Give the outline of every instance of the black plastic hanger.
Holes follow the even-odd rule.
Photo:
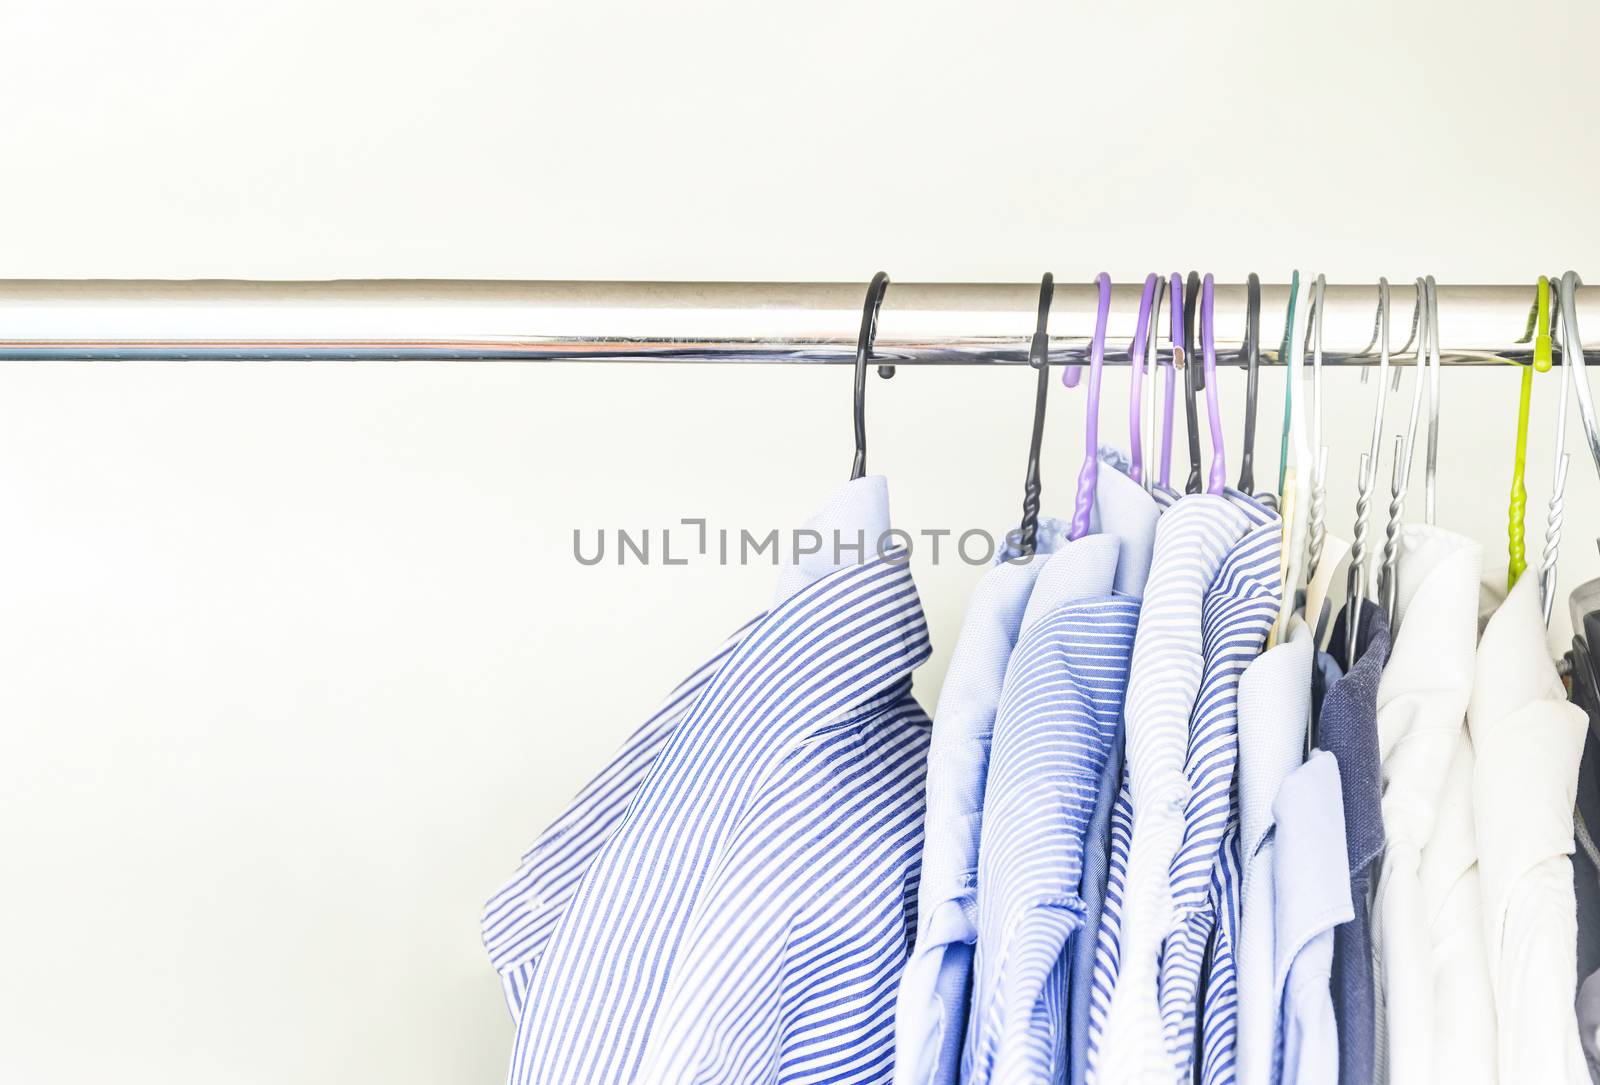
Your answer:
[[[1196,392],[1204,388],[1204,375],[1195,352],[1195,324],[1201,280],[1197,272],[1191,271],[1186,278],[1183,341],[1185,360],[1185,404],[1190,464],[1190,470],[1185,489],[1188,494],[1200,493],[1202,489],[1200,439]]]
[[[1025,482],[1025,493],[1020,531],[1019,551],[1023,557],[1032,557],[1036,550],[1038,517],[1041,497],[1040,459],[1049,381],[1048,320],[1053,294],[1053,276],[1046,272],[1041,281],[1036,329],[1030,345],[1029,364],[1037,370],[1035,406]]]
[[[867,289],[854,366],[853,414],[856,446],[851,476],[852,481],[864,477],[866,464],[866,437],[864,400],[867,366],[870,360],[877,331],[878,314],[889,283],[888,275],[881,271],[874,275]]]
[[[1247,366],[1247,381],[1244,432],[1238,490],[1245,494],[1252,494],[1255,488],[1253,457],[1257,416],[1257,406],[1260,351],[1259,335],[1260,329],[1260,280],[1256,273],[1251,272],[1247,281],[1247,306],[1246,323],[1242,354]]]

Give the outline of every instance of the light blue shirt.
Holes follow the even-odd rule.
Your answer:
[[[1007,664],[1020,631],[1029,596],[1048,556],[1065,541],[1067,522],[1046,518],[1040,522],[1035,560],[1010,565],[1011,552],[1003,553],[973,592],[939,697],[928,758],[925,838],[918,889],[919,923],[915,946],[903,973],[897,999],[895,1081],[899,1085],[949,1085],[955,1081],[967,1014],[973,949],[977,930],[976,897],[979,839],[991,739]]]
[[[1101,534],[1071,542],[1051,560],[1034,591],[1025,628],[1009,666],[996,725],[980,852],[978,929],[972,1009],[963,1060],[963,1081],[973,1084],[1065,1081],[1066,945],[1082,924],[1083,905],[1078,895],[1085,830],[1121,711],[1139,606],[1138,599],[1111,594],[1120,546],[1116,536]]]
[[[1035,561],[1008,565],[1003,553],[975,590],[941,693],[929,752],[926,829],[919,888],[920,928],[896,1000],[896,1085],[949,1085],[957,1080],[969,1004],[973,950],[978,934],[979,847],[992,739],[1003,680],[1038,578],[1065,541],[1065,521],[1041,520]],[[1109,463],[1101,462],[1090,532],[1109,524],[1122,544],[1110,589],[1137,595],[1148,572],[1157,509],[1143,489]]]
[[[1273,807],[1277,840],[1274,852],[1274,978],[1278,999],[1274,1080],[1286,1085],[1336,1085],[1339,1079],[1339,1040],[1331,988],[1335,928],[1353,917],[1339,765],[1331,753],[1319,750],[1283,781]]]
[[[1302,764],[1311,717],[1313,636],[1299,617],[1292,619],[1287,638],[1255,659],[1240,678],[1238,706],[1239,769],[1238,782],[1241,827],[1242,885],[1240,937],[1236,946],[1237,1010],[1236,1072],[1239,1085],[1271,1085],[1275,1080],[1273,1069],[1278,997],[1274,984],[1274,856],[1277,839],[1273,831],[1273,805],[1284,780]]]
[[[818,1080],[877,1083],[886,1078],[893,1051],[893,996],[915,918],[914,879],[920,849],[929,722],[910,694],[910,673],[930,651],[921,607],[905,563],[888,559],[840,566],[814,560],[785,575],[782,601],[746,629],[668,719],[652,758],[626,750],[532,851],[537,871],[524,871],[489,904],[484,933],[498,968],[516,971],[516,1036],[508,1079],[514,1085]],[[888,523],[884,480],[865,478],[845,486],[813,529],[853,534]],[[510,916],[560,912],[536,927]]]

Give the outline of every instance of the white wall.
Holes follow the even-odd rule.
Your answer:
[[[569,555],[573,527],[658,524],[697,514],[732,527],[791,523],[847,473],[848,370],[485,365],[9,364],[0,370],[0,1074],[7,1082],[495,1082],[503,1071],[510,1027],[477,942],[477,909],[540,827],[699,654],[767,598],[768,568],[578,568]],[[382,276],[861,279],[883,266],[899,279],[1130,279],[1180,265],[1282,281],[1292,266],[1347,282],[1432,274],[1447,282],[1518,282],[1573,266],[1599,279],[1597,10],[1592,3],[1078,4],[1051,2],[533,3],[507,0],[13,1],[0,9],[1,276],[322,278]],[[1008,526],[1018,511],[1032,379],[1026,373],[939,369],[870,384],[873,469],[887,473],[903,526]],[[1441,519],[1502,553],[1514,372],[1446,372]],[[1370,385],[1329,377],[1334,524],[1348,523]],[[948,564],[918,569],[938,648],[918,686],[931,705],[976,571]],[[1575,435],[1563,584],[1600,574],[1596,474]],[[1046,503],[1064,498],[1080,422],[1058,394],[1047,447]],[[1549,436],[1535,433],[1529,474],[1536,550],[1548,477]],[[1241,377],[1223,381],[1235,433]],[[1123,418],[1117,380],[1105,416]]]

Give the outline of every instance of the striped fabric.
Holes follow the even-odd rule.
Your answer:
[[[1125,763],[1123,777],[1111,815],[1108,875],[1099,928],[1096,934],[1096,952],[1092,981],[1090,986],[1089,1029],[1086,1039],[1085,1081],[1093,1081],[1099,1045],[1105,1031],[1115,983],[1121,971],[1121,919],[1125,906],[1128,866],[1133,830],[1133,801]]]
[[[1085,840],[1084,872],[1080,892],[1085,904],[1083,931],[1072,943],[1069,980],[1067,1025],[1069,1049],[1067,1081],[1072,1085],[1082,1085],[1086,1081],[1088,1040],[1093,999],[1094,968],[1100,928],[1106,900],[1113,852],[1112,821],[1119,795],[1125,761],[1123,727],[1119,720],[1106,766],[1101,777]]]
[[[1043,560],[1066,544],[1068,523],[1048,518],[1040,521],[1036,561],[1008,564],[1017,555],[1004,551],[973,593],[939,698],[928,759],[926,825],[918,892],[920,926],[915,947],[904,969],[896,1006],[895,1085],[953,1085],[958,1079],[969,1009],[973,957],[978,933],[978,860],[986,782],[996,715],[1008,664],[1028,613],[1038,615],[1056,589],[1049,581],[1035,602],[1034,584],[1051,562]],[[1112,591],[1141,596],[1151,557],[1158,509],[1144,489],[1122,472],[1118,453],[1102,448],[1090,533],[1113,532],[1121,542]],[[1063,566],[1046,581],[1059,580]]]
[[[664,745],[707,684],[760,619],[760,615],[735,632],[714,655],[687,677],[649,720],[632,735],[602,773],[590,782],[523,856],[518,873],[488,902],[482,920],[483,938],[491,963],[501,978],[513,1020],[520,1015],[546,944],[594,857],[622,819],[628,803]]]
[[[978,931],[972,1008],[963,1060],[963,1080],[971,1085],[1066,1081],[1066,1001],[1069,941],[1082,924],[1083,903],[1078,895],[1086,828],[1120,715],[1139,610],[1138,598],[1111,595],[1121,546],[1115,535],[1092,535],[1069,544],[1051,559],[1035,588],[1024,630],[1010,661],[996,721],[979,856]]]
[[[1211,899],[1217,902],[1217,922],[1204,983],[1201,1058],[1202,1083],[1233,1082],[1237,1079],[1236,1066],[1239,1025],[1239,1008],[1237,951],[1241,937],[1242,863],[1240,852],[1240,828],[1236,813],[1225,834],[1212,877]]]
[[[1124,862],[1114,855],[1099,937],[1094,994],[1107,1002],[1090,1010],[1089,1080],[1112,1085],[1144,1081],[1172,1081],[1173,1067],[1164,1038],[1159,1002],[1159,968],[1162,945],[1172,925],[1173,905],[1168,874],[1184,833],[1184,811],[1189,789],[1185,771],[1190,717],[1201,682],[1203,669],[1202,614],[1205,597],[1231,547],[1245,532],[1249,519],[1239,507],[1220,495],[1200,494],[1183,497],[1161,516],[1145,600],[1138,624],[1126,704],[1127,782],[1124,796],[1132,829]],[[1113,818],[1113,848],[1117,847],[1117,818]]]
[[[910,671],[929,654],[926,627],[909,571],[902,562],[881,560],[846,568],[821,569],[691,678],[646,730],[651,738],[631,744],[541,842],[543,877],[520,876],[491,902],[484,930],[498,968],[510,964],[518,979],[507,984],[518,1019],[509,1082],[556,1083],[817,1081],[886,1082],[891,1069],[893,995],[915,920],[914,879],[922,829],[922,785],[930,724],[910,694]],[[505,918],[549,887],[561,888],[559,916],[539,924]],[[840,510],[885,504],[881,478],[853,481]]]
[[[1007,667],[1019,636],[1032,589],[1049,556],[1067,541],[1069,523],[1049,518],[1040,520],[1034,560],[1012,565],[1013,551],[1002,552],[972,594],[939,697],[928,757],[925,835],[918,885],[919,926],[915,947],[904,968],[896,1003],[895,1085],[956,1085],[969,1003],[972,959],[977,935],[977,872],[985,786],[995,721]]]
[[[1238,758],[1238,683],[1247,665],[1260,654],[1281,599],[1278,575],[1281,524],[1276,515],[1243,495],[1231,495],[1251,527],[1229,552],[1205,597],[1200,625],[1205,667],[1189,726],[1185,774],[1188,785],[1182,840],[1168,870],[1174,911],[1162,951],[1159,993],[1166,1047],[1179,1078],[1190,1078],[1195,1056],[1195,1032],[1203,970],[1212,976],[1204,996],[1213,1032],[1206,1038],[1202,1085],[1231,1084],[1237,1012],[1233,947],[1237,942],[1240,879],[1237,852],[1238,810],[1234,779]],[[1217,932],[1219,918],[1226,916],[1226,931]]]

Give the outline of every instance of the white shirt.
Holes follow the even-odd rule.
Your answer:
[[[1379,1062],[1394,1085],[1426,1085],[1434,1080],[1433,972],[1429,920],[1419,876],[1423,850],[1434,834],[1438,808],[1452,759],[1456,756],[1474,680],[1481,547],[1465,537],[1430,526],[1408,525],[1402,534],[1398,568],[1398,628],[1378,692],[1378,728],[1384,787],[1382,805],[1386,845],[1373,908],[1375,965],[1379,996]]]
[[[1472,793],[1475,759],[1470,737],[1462,728],[1442,788],[1433,835],[1423,851],[1419,872],[1420,892],[1427,921],[1432,1019],[1430,1080],[1460,1085],[1494,1085],[1499,1080],[1497,1030],[1483,932]]]
[[[1576,782],[1587,725],[1586,713],[1566,701],[1564,688],[1549,657],[1535,576],[1523,576],[1487,626],[1480,645],[1478,670],[1468,720],[1476,755],[1473,794],[1486,946],[1498,1026],[1501,1081],[1586,1085],[1589,1080],[1576,1022],[1576,909],[1571,860]]]

